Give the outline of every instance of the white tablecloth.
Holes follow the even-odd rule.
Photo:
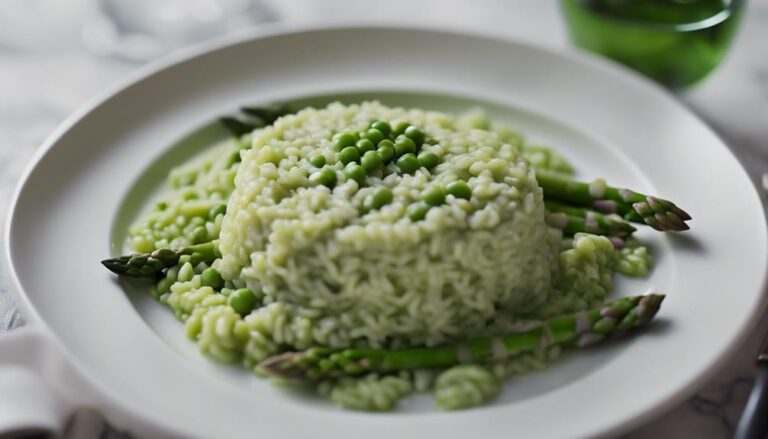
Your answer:
[[[82,45],[81,30],[92,8],[88,0],[74,0],[70,2],[47,2],[59,5],[46,15],[42,12],[27,23],[0,19],[0,212],[5,212],[17,179],[34,150],[59,122],[93,96],[137,67],[138,63],[94,55]],[[702,86],[682,96],[689,106],[715,128],[738,156],[755,182],[768,170],[768,49],[768,0],[756,0],[751,3],[734,46],[722,66]],[[323,20],[367,19],[412,23],[427,19],[431,24],[442,23],[455,27],[492,29],[500,34],[545,45],[564,47],[567,43],[555,0],[483,0],[467,1],[421,0],[358,1],[352,0],[273,0],[263,2],[278,20],[300,22]],[[753,358],[762,335],[768,330],[768,318],[760,326],[716,378],[685,403],[627,436],[633,438],[681,437],[729,438],[752,382]],[[23,325],[23,319],[8,295],[0,259],[0,331]],[[4,0],[6,12],[41,2],[33,0]]]

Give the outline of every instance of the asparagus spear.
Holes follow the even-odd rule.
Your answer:
[[[588,227],[595,227],[594,223],[599,227],[614,230],[619,234],[616,236],[627,236],[636,231],[636,228],[626,222],[618,214],[604,214],[587,208],[568,205],[554,200],[545,200],[545,207],[547,212],[556,213],[563,213],[571,217],[583,219]]]
[[[564,234],[573,236],[576,233],[582,232],[623,238],[631,235],[636,229],[628,223],[617,217],[607,216],[594,212],[579,208],[566,208],[575,211],[581,210],[583,211],[580,215],[576,215],[561,211],[559,211],[548,202],[546,205],[547,212],[546,219],[548,225],[562,229]]]
[[[690,220],[691,216],[670,201],[635,192],[631,190],[574,181],[567,177],[556,173],[541,171],[537,171],[537,179],[544,192],[545,199],[555,200],[572,205],[590,207],[604,214],[618,213],[628,221],[646,224],[660,231],[680,231],[690,229],[685,221]]]
[[[134,277],[153,277],[159,275],[164,270],[178,264],[180,259],[183,255],[190,255],[191,261],[195,265],[200,262],[210,263],[220,255],[218,251],[217,241],[173,249],[164,248],[158,249],[150,253],[136,253],[103,260],[102,264],[108,269],[116,274]]]
[[[219,120],[234,136],[239,137],[245,134],[249,133],[255,129],[270,125],[277,119],[282,116],[290,113],[290,109],[284,105],[272,105],[263,107],[242,107],[239,113],[235,115],[219,117]]]
[[[534,329],[505,336],[476,339],[457,344],[434,347],[422,347],[397,350],[352,348],[340,350],[325,348],[312,348],[306,351],[282,353],[266,359],[260,365],[261,369],[274,376],[297,379],[313,379],[332,378],[376,372],[385,373],[406,370],[433,368],[447,368],[464,362],[489,363],[502,358],[547,348],[554,345],[584,347],[609,337],[624,333],[647,324],[656,314],[665,296],[658,293],[623,298],[587,311],[560,316],[543,322]]]

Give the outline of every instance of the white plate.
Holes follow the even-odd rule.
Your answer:
[[[48,141],[20,186],[7,228],[11,278],[20,291],[26,313],[35,319],[82,379],[75,384],[56,383],[57,390],[76,403],[99,407],[113,422],[138,434],[219,437],[324,437],[347,438],[440,437],[580,437],[622,432],[684,398],[722,363],[762,310],[766,231],[760,200],[740,165],[713,132],[659,88],[614,65],[581,55],[560,53],[491,37],[433,30],[379,27],[272,30],[205,48],[155,66],[67,122]],[[658,265],[647,280],[619,283],[618,294],[642,293],[649,285],[668,294],[657,325],[645,335],[566,358],[545,371],[511,380],[502,398],[491,406],[449,414],[432,411],[426,399],[417,398],[393,414],[345,412],[311,398],[275,389],[262,380],[204,359],[165,310],[141,294],[127,294],[97,261],[124,250],[117,245],[124,229],[174,156],[196,148],[194,141],[166,151],[171,145],[220,114],[231,112],[240,105],[311,96],[354,98],[349,93],[382,99],[385,103],[454,110],[478,103],[535,139],[564,151],[585,177],[604,176],[611,181],[672,199],[693,215],[692,231],[678,236],[646,232]],[[166,159],[160,167],[151,164],[162,155]]]

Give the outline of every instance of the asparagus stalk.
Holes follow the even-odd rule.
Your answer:
[[[583,219],[586,223],[597,224],[597,226],[609,229],[615,229],[623,236],[631,235],[637,229],[625,221],[617,214],[604,214],[587,208],[568,205],[554,200],[545,200],[545,207],[547,212],[556,213],[563,213],[569,216]]]
[[[583,208],[569,206],[553,201],[546,201],[545,205],[547,212],[546,218],[548,225],[562,229],[565,235],[572,235],[581,232],[624,238],[629,236],[637,229],[616,215],[606,215]]]
[[[605,236],[610,239],[616,248],[622,248],[626,246],[625,238],[629,237],[631,232],[627,233],[620,229],[606,228],[594,225],[587,222],[583,218],[569,216],[563,213],[555,213],[547,212],[545,219],[548,226],[561,229],[565,236],[573,236],[578,233],[587,233]]]
[[[282,116],[290,113],[289,107],[283,105],[274,105],[262,107],[242,107],[237,115],[223,116],[218,119],[235,137],[239,137],[243,135],[251,132],[255,129],[270,125],[277,119]]]
[[[547,348],[554,345],[584,347],[612,336],[623,334],[646,324],[655,316],[664,298],[660,293],[622,298],[587,311],[560,316],[543,322],[534,329],[505,336],[476,339],[457,344],[434,347],[421,347],[398,350],[353,348],[338,350],[327,348],[312,348],[306,351],[282,353],[266,359],[260,365],[262,370],[273,376],[296,379],[312,379],[335,378],[374,372],[388,373],[406,370],[433,368],[446,368],[462,363],[489,363],[506,357]]]
[[[158,249],[150,253],[136,253],[103,260],[102,264],[115,274],[133,277],[154,277],[160,274],[166,269],[177,265],[182,255],[190,255],[190,260],[195,265],[200,262],[210,263],[220,255],[218,251],[217,241],[173,249],[165,248]]]
[[[670,201],[624,189],[592,183],[585,183],[572,180],[566,176],[555,173],[543,171],[537,171],[537,179],[544,192],[545,199],[558,201],[576,206],[581,206],[593,208],[602,213],[607,214],[617,213],[628,221],[646,224],[660,231],[680,231],[690,229],[685,221],[690,220],[691,216]]]

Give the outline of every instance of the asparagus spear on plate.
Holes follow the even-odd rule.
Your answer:
[[[102,264],[111,271],[119,275],[135,277],[154,277],[160,274],[164,270],[178,264],[182,255],[190,255],[194,264],[201,262],[211,263],[219,254],[216,240],[211,242],[174,249],[162,248],[149,253],[136,253],[103,260]]]
[[[396,350],[352,348],[339,350],[327,348],[312,348],[305,351],[282,353],[266,359],[260,365],[265,372],[274,376],[296,379],[311,379],[334,378],[375,372],[390,373],[405,370],[432,368],[446,368],[462,363],[490,363],[501,358],[548,348],[555,345],[584,347],[604,339],[627,332],[645,325],[655,316],[665,296],[660,294],[649,294],[618,299],[591,310],[561,316],[544,321],[534,329],[505,336],[483,338],[456,344],[433,347],[420,347]]]
[[[245,134],[249,133],[255,129],[264,127],[270,125],[278,118],[291,112],[287,106],[283,105],[270,105],[272,106],[257,107],[253,106],[249,107],[242,107],[237,115],[223,116],[218,119],[234,136],[239,137]]]
[[[624,238],[630,236],[637,229],[616,215],[606,215],[583,208],[570,206],[551,200],[546,200],[545,205],[547,213],[546,219],[548,225],[562,229],[565,235],[573,235],[580,232]]]
[[[593,183],[586,183],[575,181],[566,176],[557,173],[542,171],[536,171],[537,180],[544,192],[545,200],[555,200],[569,205],[589,207],[606,214],[617,213],[628,221],[646,224],[660,231],[682,231],[690,228],[684,221],[690,220],[691,216],[670,201],[636,192],[628,189],[620,189],[610,186]]]

